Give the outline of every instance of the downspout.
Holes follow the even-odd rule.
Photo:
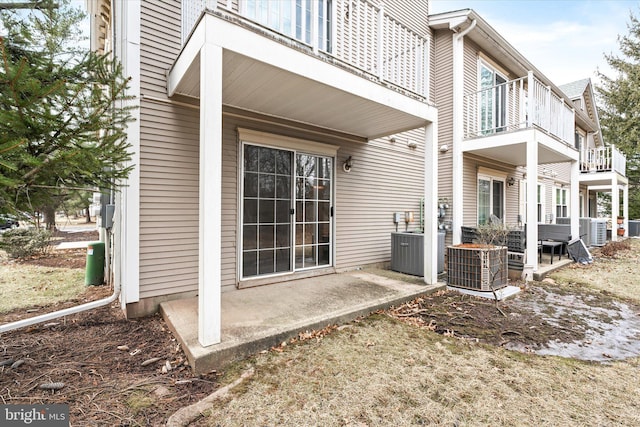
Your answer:
[[[463,159],[462,142],[464,104],[464,50],[463,37],[475,28],[477,21],[474,19],[466,29],[453,35],[453,121],[452,137],[453,141],[452,154],[452,167],[454,176],[461,176],[463,173]],[[457,244],[461,243],[461,230],[463,215],[463,179],[453,181],[452,198],[452,240],[453,244]]]
[[[114,281],[114,292],[110,297],[57,311],[26,319],[0,325],[0,334],[6,332],[44,322],[50,321],[65,316],[78,313],[108,305],[117,300],[120,293],[120,286],[119,281]]]

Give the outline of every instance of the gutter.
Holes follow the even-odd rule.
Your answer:
[[[477,23],[477,19],[473,19],[471,23],[466,29],[459,33],[455,33],[454,36],[455,38],[456,36],[456,40],[460,39],[460,38],[465,36],[476,27]]]

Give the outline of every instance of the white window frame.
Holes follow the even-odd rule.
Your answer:
[[[538,182],[537,185],[537,223],[546,223],[545,200],[545,186],[543,182]]]
[[[560,185],[554,185],[553,198],[553,203],[554,223],[558,217],[569,217],[570,211],[570,198],[569,200],[570,193],[569,189]],[[558,195],[564,193],[564,204],[558,204]],[[560,212],[567,214],[558,215],[558,208],[562,209],[566,212]]]
[[[477,89],[479,93],[478,101],[477,128],[482,133],[492,134],[498,132],[498,129],[505,129],[509,120],[509,110],[508,106],[509,100],[508,94],[505,94],[505,105],[501,106],[504,111],[504,123],[498,128],[496,119],[498,110],[496,106],[492,104],[492,120],[491,127],[487,128],[488,129],[483,128],[482,105],[482,94],[479,92],[483,90],[482,83],[482,69],[484,68],[492,72],[493,76],[493,82],[492,87],[496,87],[496,76],[500,77],[506,83],[509,81],[507,75],[485,59],[478,57],[477,80]],[[495,93],[492,98],[495,103]]]
[[[239,11],[241,15],[266,27],[286,36],[329,53],[332,52],[335,38],[334,23],[335,9],[334,0],[321,0],[318,4],[317,0],[299,0],[293,1],[271,0],[239,0]],[[324,12],[323,22],[318,23],[320,9]],[[298,5],[301,10],[301,19],[298,21]],[[298,37],[298,25],[300,25],[300,37]],[[260,11],[265,10],[266,18]],[[307,17],[309,17],[309,27],[307,23]],[[317,39],[314,41],[314,32]],[[276,22],[271,22],[274,17]],[[286,18],[289,18],[288,26]],[[316,27],[314,31],[314,23]]]
[[[520,181],[519,201],[520,215],[523,223],[527,223],[527,180],[524,179]],[[537,186],[538,191],[537,196],[537,217],[536,219],[538,223],[544,222],[545,211],[544,210],[545,203],[544,192],[544,185],[538,181]]]
[[[478,196],[479,192],[479,182],[481,179],[490,181],[490,188],[489,209],[491,215],[494,209],[493,200],[493,185],[494,181],[502,182],[502,214],[500,218],[503,224],[506,223],[506,188],[507,174],[497,171],[483,168],[479,168],[476,179],[476,224],[480,225],[479,222],[479,200]]]

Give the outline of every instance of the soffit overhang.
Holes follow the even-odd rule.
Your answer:
[[[437,122],[437,109],[418,96],[409,96],[400,90],[382,85],[369,75],[336,65],[334,61],[323,59],[306,51],[293,41],[286,43],[253,31],[208,11],[203,15],[168,73],[168,96],[180,95],[200,99],[200,80],[207,77],[201,75],[200,52],[206,42],[222,48],[222,105],[328,129],[368,140],[422,127],[431,122]]]

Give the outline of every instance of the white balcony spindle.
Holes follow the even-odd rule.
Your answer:
[[[378,11],[378,15],[377,20],[378,24],[377,41],[377,73],[380,80],[385,81],[384,61],[383,57],[384,53],[384,47],[383,49],[384,40],[383,36],[385,32],[384,11],[384,7],[385,6],[381,5]]]

